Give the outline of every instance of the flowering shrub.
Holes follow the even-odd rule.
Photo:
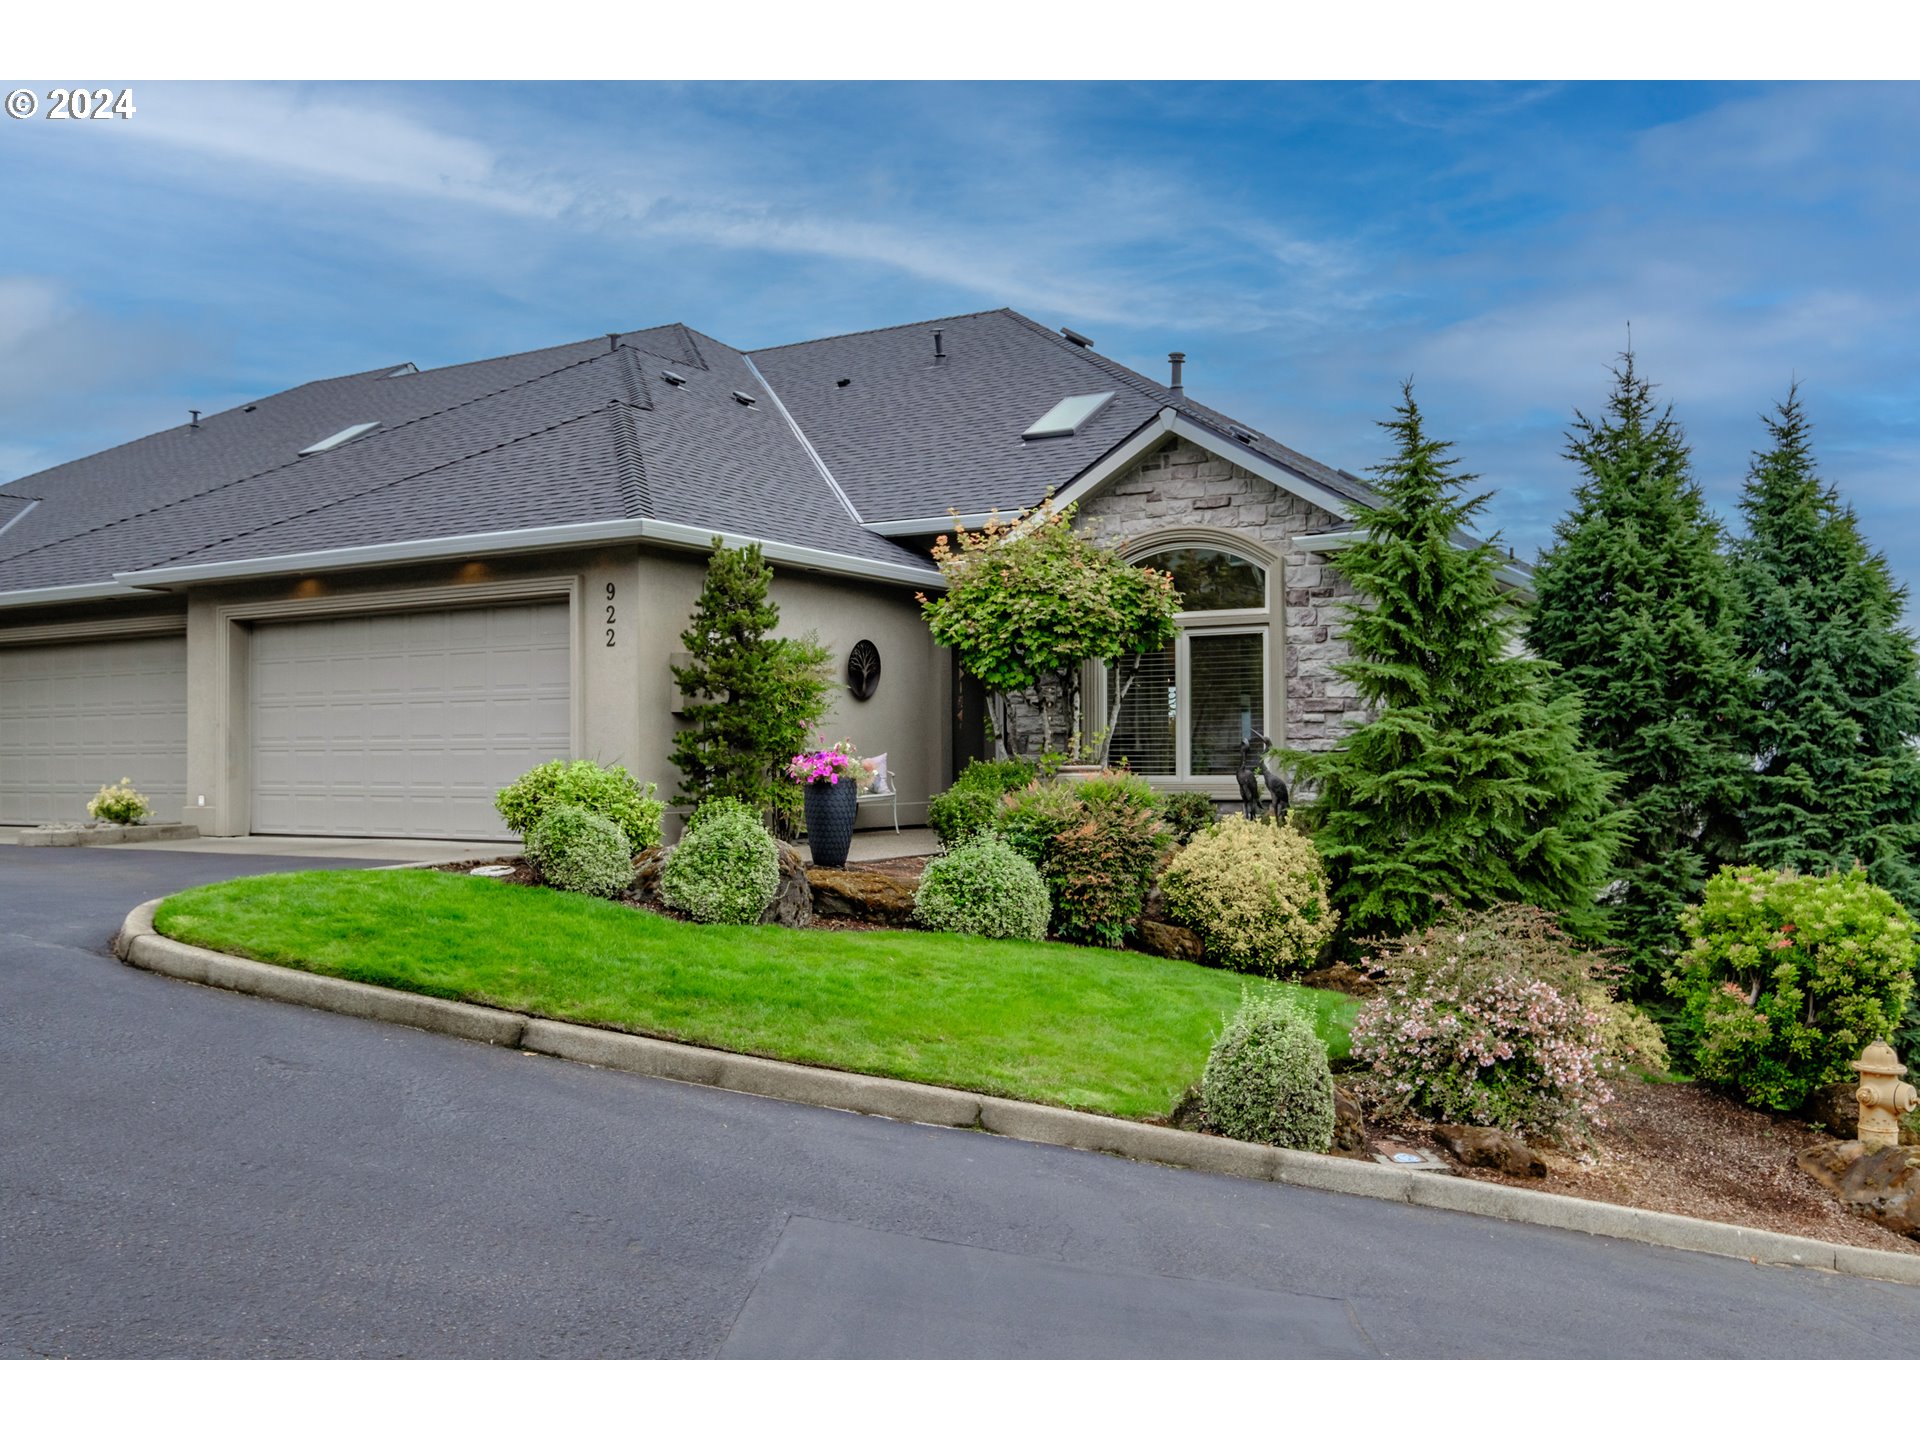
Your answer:
[[[1302,1003],[1274,986],[1243,994],[1242,1004],[1212,1048],[1201,1082],[1201,1098],[1208,1128],[1231,1138],[1324,1153],[1330,1148],[1335,1127],[1334,1089],[1326,1049]]]
[[[1424,932],[1387,942],[1377,951],[1376,964],[1385,973],[1386,987],[1360,1011],[1351,1030],[1353,1056],[1371,1066],[1370,1088],[1386,1114],[1407,1109],[1440,1121],[1494,1126],[1548,1139],[1578,1138],[1612,1095],[1602,1075],[1607,1017],[1588,997],[1605,998],[1600,963],[1577,952],[1544,911],[1508,903],[1482,912],[1450,912]]]
[[[1053,929],[1059,938],[1117,949],[1138,919],[1168,838],[1146,781],[1122,772],[1104,772],[1074,781],[1055,779],[1035,782],[1004,797],[994,828],[1003,839],[1038,868],[1052,895]]]
[[[777,893],[779,882],[778,852],[774,840],[750,809],[742,805],[717,809],[700,820],[668,854],[662,869],[660,891],[663,901],[703,923],[751,924],[756,922]]]
[[[496,809],[512,832],[528,836],[549,806],[578,805],[608,820],[625,833],[632,854],[661,843],[664,804],[655,797],[655,784],[643,786],[622,765],[602,766],[591,760],[553,761],[535,766],[496,794]]]
[[[633,866],[628,837],[614,822],[581,806],[564,804],[548,807],[526,837],[526,850],[548,884],[562,890],[604,898],[614,895],[633,881]]]
[[[1324,868],[1311,841],[1291,828],[1248,820],[1236,815],[1195,836],[1173,861],[1160,882],[1169,915],[1199,933],[1210,957],[1239,968],[1275,975],[1305,967],[1315,959],[1337,925],[1338,915],[1328,902]]]
[[[873,776],[852,753],[851,742],[843,741],[837,746],[804,752],[794,756],[786,767],[786,777],[802,784],[823,784],[836,785],[844,780],[850,780],[863,789],[872,784]]]
[[[131,788],[130,777],[124,777],[118,785],[103,785],[86,807],[88,815],[96,820],[125,825],[137,824],[153,811],[147,797]]]
[[[1784,1111],[1798,1108],[1817,1085],[1855,1078],[1848,1065],[1870,1042],[1892,1035],[1913,989],[1917,951],[1914,922],[1889,893],[1870,883],[1864,870],[1821,876],[1728,867],[1708,882],[1702,902],[1686,911],[1681,924],[1691,943],[1667,986],[1685,1005],[1678,1038],[1692,1074],[1738,1092],[1748,1103]]]
[[[1032,864],[1000,840],[989,835],[974,840],[928,863],[915,896],[916,918],[929,929],[1002,938],[1045,939],[1051,910],[1046,884]]]

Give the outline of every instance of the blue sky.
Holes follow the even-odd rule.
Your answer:
[[[679,319],[744,348],[1006,305],[1092,335],[1103,351],[1154,375],[1184,349],[1191,393],[1321,459],[1359,472],[1381,459],[1380,421],[1409,375],[1431,423],[1494,494],[1488,518],[1525,557],[1547,540],[1577,477],[1559,452],[1574,409],[1598,410],[1626,335],[1693,439],[1697,478],[1728,522],[1765,410],[1799,377],[1824,467],[1907,584],[1920,586],[1920,308],[1912,275],[1920,215],[1920,86],[1879,84],[418,84],[140,84],[127,122],[0,122],[0,475],[4,479],[308,379],[409,360],[426,367]]]

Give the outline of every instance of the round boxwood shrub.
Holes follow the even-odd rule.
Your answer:
[[[1230,1138],[1323,1153],[1331,1147],[1335,1125],[1334,1089],[1327,1052],[1303,1003],[1273,986],[1248,992],[1211,1050],[1201,1083],[1202,1104],[1208,1127]]]
[[[1201,935],[1208,957],[1237,968],[1276,976],[1311,965],[1335,930],[1338,914],[1329,903],[1323,864],[1310,839],[1289,827],[1231,816],[1212,829],[1197,834],[1175,858],[1160,881],[1168,914]]]
[[[562,890],[604,898],[621,891],[633,880],[633,866],[627,835],[610,820],[579,805],[550,806],[531,829],[526,840],[527,853],[549,885]]]
[[[512,832],[527,837],[549,807],[574,804],[608,819],[626,834],[631,854],[661,844],[663,803],[655,798],[655,785],[641,783],[620,765],[604,766],[589,760],[551,761],[535,766],[496,794],[496,809]]]
[[[916,894],[915,917],[929,929],[1002,938],[1045,939],[1051,911],[1047,887],[1034,865],[1004,842],[988,834],[930,862],[925,868]]]
[[[1796,1110],[1818,1085],[1855,1079],[1850,1063],[1870,1043],[1894,1032],[1913,988],[1917,953],[1914,923],[1891,894],[1870,882],[1864,869],[1821,876],[1728,867],[1708,882],[1702,902],[1686,911],[1681,924],[1691,943],[1667,985],[1685,1006],[1677,1034],[1685,1066],[1700,1079],[1733,1090],[1749,1103],[1781,1111]]]
[[[662,870],[660,892],[665,903],[703,923],[748,924],[756,922],[777,893],[780,876],[775,841],[752,811],[743,805],[733,809],[719,808],[699,821],[668,854]]]
[[[684,833],[690,833],[712,820],[725,816],[743,817],[755,823],[760,823],[760,814],[755,808],[736,798],[717,796],[702,800],[691,813],[685,822]]]

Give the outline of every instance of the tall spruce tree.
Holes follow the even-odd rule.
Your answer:
[[[1636,988],[1651,994],[1679,949],[1679,913],[1698,898],[1711,870],[1740,854],[1739,813],[1751,771],[1740,733],[1750,692],[1740,648],[1740,600],[1722,547],[1723,533],[1691,476],[1689,448],[1670,407],[1659,409],[1628,351],[1601,419],[1577,413],[1566,453],[1584,472],[1572,511],[1560,521],[1534,575],[1537,600],[1527,634],[1534,653],[1561,666],[1561,683],[1584,695],[1587,735],[1606,765],[1623,777],[1619,796],[1631,819],[1607,902],[1613,935],[1632,965]]]
[[[1581,741],[1578,697],[1550,694],[1548,665],[1517,652],[1515,601],[1496,583],[1504,558],[1493,544],[1462,545],[1459,532],[1484,506],[1487,496],[1461,497],[1470,475],[1455,473],[1448,443],[1427,438],[1409,384],[1393,421],[1380,422],[1399,444],[1395,458],[1374,470],[1381,504],[1354,517],[1364,537],[1333,557],[1358,597],[1346,610],[1345,635],[1353,659],[1339,667],[1376,718],[1349,732],[1331,752],[1287,752],[1287,761],[1315,790],[1306,817],[1329,868],[1333,897],[1354,937],[1402,934],[1427,925],[1445,900],[1472,908],[1513,899],[1561,912],[1578,928],[1592,928],[1596,893],[1608,875],[1620,824],[1607,775]]]
[[[1735,573],[1746,598],[1745,643],[1757,684],[1746,735],[1757,769],[1745,818],[1748,858],[1765,866],[1819,873],[1861,864],[1914,915],[1920,916],[1920,671],[1913,638],[1898,625],[1907,592],[1893,581],[1884,556],[1868,549],[1852,510],[1820,479],[1810,444],[1810,429],[1795,387],[1773,416],[1764,417],[1772,448],[1755,456],[1741,501],[1750,533],[1734,544]]]

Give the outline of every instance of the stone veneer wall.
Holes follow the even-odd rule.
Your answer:
[[[1342,522],[1331,513],[1273,485],[1232,462],[1176,438],[1115,479],[1077,509],[1076,524],[1098,540],[1122,545],[1164,530],[1203,527],[1247,537],[1280,557],[1281,604],[1274,607],[1275,622],[1285,624],[1282,638],[1284,713],[1282,729],[1268,728],[1277,743],[1305,749],[1326,750],[1352,724],[1368,718],[1351,685],[1336,675],[1332,667],[1348,655],[1339,631],[1339,606],[1353,591],[1319,553],[1295,548],[1292,537],[1337,526]],[[1039,748],[1038,713],[1030,700],[1011,696],[1021,748],[1030,754]]]

